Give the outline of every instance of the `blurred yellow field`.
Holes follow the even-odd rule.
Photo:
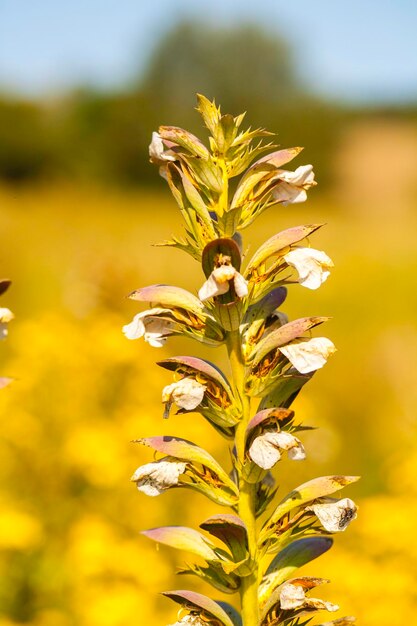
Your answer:
[[[0,626],[126,626],[136,624],[163,624],[175,621],[175,609],[157,594],[160,590],[188,586],[203,589],[196,580],[174,579],[173,570],[184,563],[179,555],[139,537],[139,530],[164,524],[195,524],[218,511],[215,505],[192,493],[168,493],[149,502],[128,480],[136,467],[152,457],[130,441],[140,436],[176,434],[201,443],[227,466],[229,462],[221,441],[199,415],[171,417],[168,424],[162,420],[161,388],[171,382],[170,374],[153,364],[165,356],[190,353],[214,359],[209,349],[173,337],[161,351],[124,338],[120,330],[140,308],[124,296],[137,287],[159,282],[174,283],[195,292],[203,281],[198,264],[178,251],[151,246],[181,230],[179,215],[169,194],[54,185],[50,188],[0,189],[1,275],[13,279],[13,287],[2,299],[17,315],[3,349],[1,373],[17,380],[0,395],[1,427],[0,454],[2,465],[0,538],[1,560]],[[385,192],[360,191],[361,170],[347,157],[339,165],[340,183],[327,197],[315,191],[306,205],[270,210],[251,232],[252,249],[273,233],[299,223],[328,223],[316,236],[315,246],[328,252],[336,264],[331,279],[316,293],[293,287],[285,311],[293,318],[303,315],[332,315],[327,331],[339,349],[335,359],[310,384],[294,407],[303,422],[320,428],[305,435],[308,459],[294,468],[284,460],[275,473],[283,492],[314,476],[334,473],[361,474],[364,479],[348,491],[360,504],[360,514],[347,535],[336,538],[336,548],[308,567],[308,573],[334,580],[324,595],[340,604],[344,614],[355,614],[367,626],[411,624],[417,608],[414,584],[417,555],[414,538],[417,507],[416,385],[417,349],[415,272],[417,268],[415,197],[415,181],[411,172],[400,187],[384,174]]]

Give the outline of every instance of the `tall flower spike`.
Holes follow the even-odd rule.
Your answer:
[[[334,264],[325,252],[309,247],[309,239],[322,225],[314,224],[297,226],[278,232],[261,245],[243,269],[241,231],[272,205],[284,206],[306,201],[308,191],[316,185],[312,165],[301,165],[290,171],[282,168],[300,154],[301,148],[273,150],[270,133],[262,129],[241,130],[245,115],[224,115],[216,104],[199,94],[197,108],[210,135],[207,146],[189,131],[173,126],[162,126],[151,136],[150,157],[169,186],[185,222],[185,236],[164,243],[186,252],[201,264],[204,276],[197,296],[181,288],[159,284],[135,290],[129,297],[149,306],[122,329],[128,339],[142,338],[154,347],[162,347],[169,336],[186,336],[212,347],[226,345],[231,375],[227,377],[210,361],[190,356],[166,357],[157,364],[171,371],[175,380],[163,388],[164,418],[175,403],[179,415],[197,412],[228,442],[231,467],[223,468],[211,454],[191,441],[173,436],[156,436],[136,440],[152,450],[156,458],[140,466],[131,477],[141,494],[155,497],[170,489],[194,490],[232,512],[213,515],[199,525],[202,531],[180,526],[165,526],[142,532],[156,542],[187,551],[201,560],[189,563],[179,573],[194,575],[221,592],[240,595],[240,610],[192,591],[178,590],[163,593],[182,608],[174,626],[270,626],[281,624],[292,626],[306,624],[311,614],[320,610],[337,611],[335,604],[308,595],[323,579],[296,576],[298,569],[328,551],[334,542],[327,535],[345,530],[358,512],[353,500],[330,497],[358,478],[351,476],[327,476],[307,481],[289,493],[267,514],[276,494],[272,472],[284,471],[288,464],[277,464],[283,456],[295,461],[306,459],[306,451],[298,433],[309,428],[291,407],[300,391],[336,350],[330,338],[310,335],[315,328],[329,319],[324,317],[301,317],[290,322],[282,306],[296,279],[302,286],[315,290],[325,282]],[[353,621],[348,617],[326,622],[329,626],[345,626]],[[234,194],[230,194],[230,179],[239,176]],[[251,399],[257,398],[258,409],[253,416]],[[256,521],[261,515],[267,517],[260,530]],[[223,544],[222,549],[212,542],[210,535]]]

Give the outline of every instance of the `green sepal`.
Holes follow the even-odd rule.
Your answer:
[[[292,370],[279,377],[270,391],[264,396],[259,405],[259,410],[276,407],[280,407],[289,408],[297,396],[303,386],[311,379],[315,372],[307,374],[301,374],[292,368]]]

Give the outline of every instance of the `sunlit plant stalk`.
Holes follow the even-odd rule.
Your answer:
[[[326,321],[325,317],[306,317],[290,322],[280,308],[287,295],[286,285],[297,284],[316,290],[327,278],[333,263],[324,252],[309,247],[308,237],[322,225],[296,226],[274,235],[258,249],[242,270],[242,232],[268,207],[306,201],[308,189],[316,184],[311,164],[290,171],[281,168],[299,154],[300,148],[275,150],[270,133],[263,129],[240,131],[244,116],[222,115],[216,104],[199,95],[197,108],[210,134],[208,148],[195,135],[176,127],[162,126],[153,136],[150,148],[151,161],[158,165],[178,204],[185,222],[186,235],[161,244],[180,248],[201,263],[206,279],[196,296],[178,287],[157,284],[134,291],[129,297],[152,307],[138,314],[123,330],[129,339],[143,338],[154,347],[161,347],[170,335],[185,335],[211,346],[226,345],[230,363],[231,381],[212,363],[195,357],[171,357],[158,363],[175,374],[174,382],[163,389],[164,417],[168,417],[174,403],[179,413],[200,412],[229,443],[233,467],[229,475],[210,454],[190,441],[174,437],[151,437],[137,441],[157,452],[157,459],[138,468],[132,478],[141,492],[154,497],[171,488],[189,487],[234,512],[215,515],[199,526],[225,545],[221,547],[199,531],[184,527],[164,527],[143,531],[146,536],[158,542],[189,551],[201,560],[181,572],[196,575],[223,593],[240,594],[240,612],[226,602],[216,602],[200,594],[184,590],[164,592],[184,609],[175,625],[254,626],[303,626],[320,610],[335,611],[338,606],[307,595],[309,591],[328,580],[295,575],[297,569],[327,551],[333,545],[329,535],[344,530],[356,515],[356,505],[349,499],[336,499],[333,494],[358,478],[350,476],[330,476],[314,479],[294,489],[267,515],[276,492],[271,471],[285,452],[292,461],[305,459],[305,449],[297,434],[309,428],[296,421],[291,405],[301,389],[336,349],[327,337],[310,337],[310,330]],[[325,624],[346,625],[354,620],[346,616]],[[231,179],[240,176],[232,191]]]

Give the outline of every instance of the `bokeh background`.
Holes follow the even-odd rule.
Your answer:
[[[302,421],[320,427],[305,437],[309,456],[304,464],[281,463],[276,472],[282,492],[315,476],[335,473],[362,474],[363,480],[348,491],[360,504],[360,517],[336,543],[336,547],[304,571],[333,579],[324,594],[368,626],[413,624],[417,608],[416,584],[417,454],[416,438],[417,304],[416,274],[417,138],[417,5],[411,1],[278,2],[163,0],[74,0],[68,4],[44,0],[1,0],[0,9],[0,274],[14,281],[1,303],[16,312],[8,341],[2,345],[1,372],[17,380],[0,394],[1,511],[0,516],[0,626],[106,626],[159,625],[175,622],[176,609],[157,595],[160,590],[187,586],[207,592],[194,581],[176,580],[173,573],[184,556],[150,544],[138,534],[141,529],[169,523],[197,524],[218,510],[196,494],[175,492],[150,501],[128,481],[136,467],[151,457],[129,441],[142,435],[177,434],[201,443],[227,465],[223,443],[197,415],[173,417],[162,424],[160,390],[172,378],[153,362],[168,355],[190,353],[224,362],[224,356],[174,338],[158,352],[141,342],[126,342],[120,329],[139,309],[124,296],[135,288],[157,282],[170,282],[195,291],[203,280],[199,266],[176,251],[151,247],[182,228],[174,202],[148,161],[147,148],[152,130],[162,123],[180,125],[201,133],[194,105],[199,90],[235,115],[246,109],[248,122],[275,131],[282,146],[307,146],[297,164],[313,162],[320,186],[310,192],[308,204],[270,210],[247,234],[252,250],[268,236],[293,224],[327,222],[312,242],[335,260],[335,271],[319,292],[294,287],[284,310],[291,316],[331,315],[327,331],[340,351],[306,388],[294,406]]]

